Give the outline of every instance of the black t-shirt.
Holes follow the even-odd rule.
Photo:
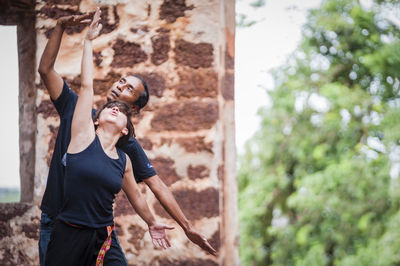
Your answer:
[[[91,144],[82,151],[77,153],[66,153],[65,179],[64,188],[65,189],[63,206],[58,216],[60,220],[78,225],[94,228],[102,228],[113,224],[113,206],[115,195],[121,190],[122,184],[122,180],[126,166],[126,155],[122,150],[117,148],[118,158],[115,159],[108,156],[104,151],[97,134]]]
[[[60,123],[53,154],[50,165],[46,188],[41,205],[41,211],[52,217],[56,217],[61,209],[63,202],[65,168],[62,162],[62,156],[66,153],[71,137],[71,124],[74,111],[78,97],[77,94],[72,91],[64,81],[62,93],[53,103],[60,117]],[[133,171],[136,181],[139,182],[145,179],[156,175],[156,173],[142,148],[135,138],[131,137],[128,144],[121,148],[130,158],[132,163]],[[92,115],[94,116],[96,110],[92,110]]]

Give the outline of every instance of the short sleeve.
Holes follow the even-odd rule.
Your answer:
[[[56,100],[52,100],[53,103],[60,117],[64,117],[65,115],[73,113],[78,97],[78,95],[71,90],[65,81],[64,82],[63,89],[61,94],[60,95]]]
[[[137,182],[140,182],[157,174],[150,162],[142,147],[134,137],[131,137],[126,145],[123,146],[122,149],[130,158],[132,165],[134,175]]]

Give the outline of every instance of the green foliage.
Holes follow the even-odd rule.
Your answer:
[[[236,14],[236,26],[239,28],[245,28],[250,27],[260,21],[258,21],[251,18],[246,14],[239,11],[237,11]],[[265,0],[236,0],[236,3],[241,2],[246,2],[246,6],[252,7],[253,9],[257,9],[261,7],[265,6]]]
[[[240,159],[239,180],[240,256],[242,265],[400,265],[400,230],[400,179],[396,164],[400,164],[400,99],[399,95],[400,43],[400,29],[389,17],[390,12],[400,12],[398,1],[374,1],[371,7],[364,6],[355,0],[329,0],[323,2],[320,8],[310,11],[304,30],[303,42],[293,54],[285,65],[273,71],[276,87],[270,94],[274,106],[259,111],[262,121],[261,128],[247,144],[246,151]]]

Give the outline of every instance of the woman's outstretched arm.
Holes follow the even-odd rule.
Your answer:
[[[98,7],[90,25],[84,41],[84,44],[81,67],[81,87],[78,96],[78,98],[73,117],[71,127],[71,140],[68,148],[68,152],[73,153],[79,152],[86,148],[94,138],[95,133],[92,118],[92,110],[94,93],[93,88],[93,55],[92,40],[98,36],[102,26],[100,23],[100,15],[101,11]]]
[[[150,235],[155,246],[159,246],[165,249],[171,246],[171,245],[165,232],[166,229],[170,230],[175,228],[173,227],[156,223],[155,219],[149,208],[147,203],[141,193],[135,180],[133,176],[132,165],[129,156],[126,156],[127,160],[126,168],[122,182],[122,188],[131,204],[138,214],[147,224],[149,228]]]

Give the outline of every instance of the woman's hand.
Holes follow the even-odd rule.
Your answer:
[[[86,39],[88,40],[92,40],[99,36],[99,34],[102,28],[102,24],[100,22],[101,17],[100,19],[101,12],[100,8],[97,7],[96,11],[93,17],[93,19],[89,27],[89,29],[86,35]]]
[[[167,230],[171,230],[175,228],[174,227],[162,224],[155,224],[150,226],[149,227],[149,232],[152,239],[152,241],[155,247],[163,247],[164,249],[168,249],[166,248],[171,247],[171,245],[165,232],[166,228]]]

